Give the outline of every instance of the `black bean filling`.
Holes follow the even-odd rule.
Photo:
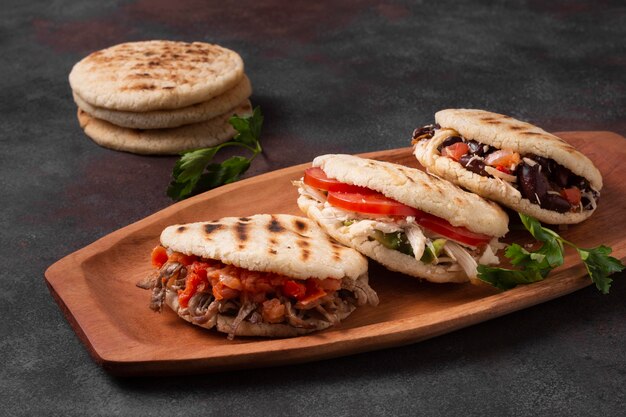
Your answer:
[[[434,134],[436,129],[440,129],[440,124],[431,124],[415,129],[412,136],[412,143],[414,144],[418,141],[422,139],[431,139]]]
[[[596,203],[599,199],[599,193],[591,189],[589,182],[584,178],[574,174],[568,169],[553,160],[532,154],[520,155],[521,161],[509,174],[517,177],[517,183],[512,185],[518,189],[523,197],[545,209],[563,213],[580,209],[579,205],[573,205],[561,195],[561,191],[568,188],[577,187],[582,195],[580,205],[586,210],[594,208],[587,195],[591,194]],[[469,148],[468,152],[459,158],[459,163],[467,169],[481,176],[492,177],[485,169],[486,165],[483,158],[498,149],[489,145],[482,144],[474,140],[469,140],[460,136],[449,136],[437,148],[440,153],[443,148],[462,141],[467,144]],[[440,125],[428,125],[413,131],[413,143],[423,139],[431,139]],[[527,163],[523,158],[531,160],[535,164]]]

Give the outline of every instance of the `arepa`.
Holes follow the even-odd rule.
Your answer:
[[[214,146],[230,139],[237,133],[228,122],[229,118],[234,115],[241,116],[248,116],[252,114],[251,103],[247,100],[235,108],[224,114],[206,121],[167,129],[151,129],[147,130],[126,128],[115,125],[106,121],[94,118],[80,109],[78,111],[79,122],[86,135],[99,145],[111,149],[141,154],[174,154],[193,149]]]
[[[91,106],[120,111],[141,112],[182,108],[207,101],[233,88],[243,78],[244,66],[242,59],[236,52],[217,45],[200,42],[191,43],[159,40],[119,44],[90,54],[75,65],[68,78],[72,89],[80,98]]]
[[[212,221],[168,226],[161,234],[160,245],[153,252],[153,264],[157,267],[150,280],[153,292],[151,308],[159,312],[165,302],[182,318],[196,325],[228,333],[229,337],[246,336],[288,337],[323,329],[336,324],[346,317],[358,306],[366,304],[376,305],[379,299],[368,284],[366,259],[356,251],[343,246],[332,240],[312,221],[302,217],[280,214],[260,214],[246,217],[228,217]]]
[[[392,270],[434,282],[464,282],[477,278],[477,264],[497,263],[498,239],[508,232],[508,216],[495,204],[487,201],[476,195],[464,191],[450,183],[415,169],[395,164],[347,155],[324,155],[313,159],[313,168],[306,170],[302,181],[296,182],[299,187],[298,207],[310,218],[314,220],[336,240],[359,251]]]
[[[250,97],[252,91],[250,80],[245,76],[232,88],[209,100],[188,106],[175,109],[140,112],[122,111],[93,106],[85,101],[75,91],[73,94],[74,100],[79,108],[94,118],[106,121],[117,126],[135,129],[157,129],[170,128],[197,123],[204,122],[227,113]]]
[[[601,173],[588,158],[562,139],[528,123],[500,114],[471,109],[448,109],[436,112],[435,119],[437,124],[416,130],[413,137],[414,153],[419,162],[430,172],[484,197],[550,224],[565,224],[578,223],[591,216],[596,209],[602,185]]]

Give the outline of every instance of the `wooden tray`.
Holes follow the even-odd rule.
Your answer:
[[[157,244],[161,229],[170,224],[213,219],[225,216],[243,216],[259,213],[281,213],[300,214],[296,204],[297,190],[289,182],[299,178],[308,164],[302,164],[227,185],[176,204],[115,232],[56,262],[44,273],[49,289],[70,323],[95,360],[111,373],[118,375],[161,375],[195,373],[277,365],[317,360],[412,343],[509,313],[567,294],[591,284],[583,266],[572,251],[568,251],[565,266],[556,270],[544,281],[505,292],[469,285],[431,284],[388,271],[378,265],[370,264],[370,284],[379,293],[380,306],[359,308],[339,326],[316,334],[281,340],[238,338],[231,342],[223,334],[199,328],[181,320],[169,309],[158,315],[148,308],[150,292],[136,287],[135,283],[150,272],[150,250]],[[588,247],[603,243],[613,247],[613,257],[626,259],[626,243],[622,228],[626,214],[626,140],[611,132],[570,132],[559,134],[591,158],[604,175],[604,185],[599,209],[589,220],[559,233],[568,239]],[[417,166],[409,147],[372,153],[363,156]]]

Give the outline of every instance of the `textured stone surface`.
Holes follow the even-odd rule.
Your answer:
[[[0,19],[0,185],[3,195],[0,223],[4,226],[0,243],[2,264],[0,401],[5,415],[292,415],[617,415],[624,412],[626,371],[625,274],[619,275],[608,297],[589,288],[551,302],[418,344],[310,364],[196,377],[120,379],[109,376],[92,361],[49,294],[42,273],[52,262],[115,230],[171,204],[164,193],[175,158],[131,155],[100,148],[85,137],[78,125],[67,79],[71,66],[89,52],[121,42],[144,39],[200,40],[222,44],[241,53],[254,88],[253,103],[262,106],[266,119],[263,142],[266,153],[255,161],[247,176],[311,160],[320,153],[369,151],[406,146],[414,127],[431,121],[435,110],[447,107],[476,107],[504,113],[539,124],[547,130],[609,130],[626,135],[625,53],[626,11],[617,1],[419,2],[357,0],[349,2],[278,1],[201,2],[196,0],[87,2],[72,0],[65,2],[5,2]]]

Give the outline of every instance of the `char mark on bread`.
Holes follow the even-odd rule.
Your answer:
[[[268,225],[268,230],[272,233],[280,233],[286,230],[280,222],[273,216],[272,217],[270,222]]]
[[[219,224],[208,223],[204,225],[204,231],[207,236],[207,237],[213,233],[214,232],[223,228],[223,225],[218,223]]]
[[[296,241],[296,245],[300,248],[300,258],[303,262],[307,262],[311,254],[309,249],[310,245],[310,244],[307,240],[303,239],[300,239]]]
[[[236,238],[238,239],[239,243],[239,249],[243,249],[248,239],[248,223],[244,222],[238,221],[235,226],[235,230]]]
[[[298,219],[294,220],[294,225],[296,229],[300,232],[304,232],[307,230],[307,226],[306,223]]]

